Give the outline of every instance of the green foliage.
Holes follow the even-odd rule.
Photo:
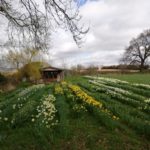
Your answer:
[[[18,74],[19,78],[23,79],[24,78],[25,78],[30,81],[35,81],[41,78],[41,75],[40,70],[43,65],[43,63],[41,62],[32,62],[28,64],[27,64],[23,67],[20,69]]]
[[[104,104],[105,102],[105,107],[108,109],[120,118],[120,121],[127,125],[128,127],[133,129],[134,130],[139,134],[143,134],[148,138],[150,138],[150,119],[148,115],[142,112],[147,112],[149,115],[149,106],[143,101],[144,102],[139,102],[135,99],[130,99],[127,94],[125,98],[121,95],[118,96],[116,93],[110,91],[108,94],[107,90],[111,87],[116,87],[116,85],[121,85],[123,84],[128,90],[132,89],[133,93],[134,92],[140,91],[140,89],[132,87],[131,85],[128,85],[128,83],[120,84],[116,83],[112,83],[106,80],[107,81],[103,81],[104,83],[106,82],[107,84],[110,83],[106,90],[105,87],[103,88],[102,84],[98,84],[97,87],[98,85],[98,89],[95,85],[92,85],[88,83],[86,84],[80,84],[82,87],[89,91],[89,94],[97,99],[102,100]],[[95,79],[96,82],[99,83],[99,79]],[[119,86],[121,91],[122,86]],[[143,91],[144,93],[147,91],[143,90]],[[144,104],[147,107],[143,107]],[[146,94],[145,98],[145,100],[147,96]],[[134,93],[131,94],[134,95]],[[101,85],[101,88],[99,88],[100,87]],[[136,107],[139,106],[138,108]],[[103,116],[102,119],[104,118]]]
[[[13,125],[17,126],[15,125],[20,125],[20,126],[27,122],[28,121],[32,122],[31,121],[32,117],[31,119],[31,114],[33,114],[34,110],[35,107],[36,109],[37,103],[34,101],[28,101],[22,109],[21,109],[17,112],[13,114],[12,121],[12,125],[15,126]]]
[[[65,99],[65,96],[61,95],[57,95],[56,98],[57,98],[56,103],[56,107],[58,111],[57,118],[58,116],[59,121],[58,128],[57,126],[56,130],[60,137],[62,136],[63,138],[67,138],[69,136],[70,132],[69,127],[68,129],[69,123],[69,112],[70,114],[69,106]]]
[[[141,88],[142,85],[134,87],[132,84],[127,86],[129,91],[132,86],[131,91],[133,95],[122,94],[123,98],[106,92],[107,89],[103,88],[103,90],[96,90],[93,85],[89,83],[87,79],[80,76],[69,79],[74,84],[79,84],[81,89],[96,100],[102,102],[104,107],[119,118],[119,120],[114,120],[105,113],[98,110],[99,109],[89,105],[83,105],[82,101],[79,100],[74,93],[67,88],[63,83],[59,85],[52,84],[44,86],[40,88],[33,89],[27,85],[21,85],[20,88],[9,93],[3,93],[0,97],[0,135],[0,144],[1,150],[9,149],[10,150],[33,150],[31,149],[44,150],[52,149],[64,150],[69,149],[76,150],[80,149],[85,150],[89,149],[94,150],[124,150],[128,149],[141,150],[145,150],[150,149],[150,145],[149,141],[150,135],[150,123],[149,113],[137,108],[140,102],[143,106],[145,98],[149,97],[148,95],[144,96],[140,96],[140,93],[136,94],[138,89],[142,89],[144,92],[149,90],[146,88]],[[37,107],[43,103],[48,104],[43,101],[44,95],[48,95],[51,94],[55,94],[56,100],[54,104],[57,110],[56,117],[54,121],[58,120],[58,124],[50,129],[40,125],[40,122],[44,119],[43,117],[37,118],[38,111]],[[115,87],[117,84],[112,85],[106,85]],[[63,89],[58,88],[59,86]]]

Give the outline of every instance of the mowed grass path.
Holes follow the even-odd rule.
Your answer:
[[[4,123],[0,124],[0,150],[150,150],[149,135],[141,128],[145,126],[143,121],[150,121],[148,112],[138,110],[134,107],[140,103],[135,103],[136,105],[130,105],[130,101],[127,102],[117,97],[111,97],[111,95],[105,93],[105,91],[96,91],[88,81],[89,80],[79,76],[67,78],[68,85],[69,83],[80,86],[81,89],[96,100],[101,101],[106,108],[111,111],[114,115],[118,115],[121,119],[117,121],[113,121],[111,118],[107,118],[107,115],[104,115],[105,118],[97,111],[93,108],[86,107],[87,111],[82,111],[82,108],[79,112],[74,106],[82,106],[82,102],[75,99],[72,95],[74,95],[69,88],[63,88],[65,94],[56,94],[54,88],[59,84],[55,84],[47,85],[42,88],[37,90],[26,97],[26,100],[22,99],[23,107],[14,110],[12,107],[16,102],[17,104],[19,98],[18,93],[20,93],[20,88],[12,92],[0,95],[0,107],[7,117],[10,118],[14,115],[18,118],[18,113],[25,107],[27,112],[26,119],[25,121],[23,113],[19,121],[18,119],[14,127],[4,122]],[[32,122],[31,113],[35,114],[36,105],[40,104],[40,99],[45,95],[50,93],[54,95],[56,99],[55,104],[57,111],[56,118],[58,121],[57,125],[49,129]],[[123,80],[129,81],[137,83],[140,83],[140,78],[144,78],[142,83],[148,83],[145,81],[148,74],[147,73],[144,79],[145,74],[141,76],[139,75],[133,75],[137,78],[133,81],[131,75],[124,75]],[[136,101],[142,100],[143,97],[137,97],[138,94],[131,98],[136,98],[131,104]],[[110,75],[110,77],[117,78],[116,75]],[[27,106],[29,100],[30,101],[34,102]],[[118,79],[121,79],[121,75],[118,74]],[[137,125],[140,120],[141,124]]]

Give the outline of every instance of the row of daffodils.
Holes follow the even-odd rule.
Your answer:
[[[42,88],[46,85],[42,84],[37,84],[39,85],[33,85],[29,87],[24,89],[21,91],[20,91],[18,95],[21,97],[22,96],[36,92],[37,90]]]
[[[122,102],[128,104],[141,110],[145,112],[146,112],[150,113],[149,99],[145,97],[135,93],[133,93],[139,90],[135,88],[131,89],[129,83],[124,82],[124,81],[117,80],[117,82],[116,83],[116,79],[110,79],[98,78],[94,78],[94,80],[89,80],[89,84],[90,83],[92,84],[94,89],[97,91],[105,93],[113,98],[117,99]],[[143,86],[147,88],[150,86],[148,84],[147,86],[142,84],[137,86]],[[119,88],[119,87],[121,84],[122,83],[125,85],[121,87],[123,88]],[[144,91],[147,92],[148,90],[145,89]],[[117,83],[119,83],[119,86],[117,86]],[[132,91],[133,89],[134,91],[134,92]],[[112,83],[114,84],[111,84]],[[127,89],[128,88],[130,89]]]
[[[150,137],[150,116],[149,118],[150,110],[149,100],[150,96],[150,88],[149,90],[150,85],[142,84],[136,84],[130,83],[116,79],[111,79],[107,78],[90,76],[86,76],[86,79],[88,79],[86,84],[80,83],[80,86],[88,91],[100,99],[111,112],[116,114],[119,118],[119,122],[124,124],[136,131],[137,133]]]
[[[55,94],[65,94],[67,99],[70,99],[75,102],[74,103],[72,107],[72,109],[76,111],[76,113],[79,112],[83,111],[85,112],[87,111],[86,106],[91,106],[89,107],[97,108],[99,111],[104,113],[108,115],[109,118],[110,116],[113,120],[117,120],[120,118],[114,115],[114,114],[104,107],[104,106],[100,100],[96,100],[91,96],[89,95],[80,88],[79,86],[66,83],[67,82],[62,82],[62,87],[59,85],[55,86]],[[65,88],[66,88],[68,89],[65,90]],[[63,88],[65,91],[64,93]],[[79,100],[79,104],[78,102]]]
[[[57,125],[58,121],[59,120],[55,120],[56,115],[57,111],[55,107],[55,104],[54,104],[56,100],[56,99],[53,95],[49,94],[50,95],[46,95],[43,99],[42,98],[41,105],[37,106],[37,109],[36,107],[37,112],[38,112],[36,116],[32,118],[32,122],[35,122],[36,120],[36,119],[40,118],[41,122],[39,122],[48,128],[50,128],[52,126]]]
[[[73,92],[77,97],[78,98],[84,102],[86,104],[99,108],[99,110],[103,112],[112,117],[112,119],[116,120],[120,119],[118,117],[114,115],[107,109],[103,106],[102,102],[96,100],[92,97],[90,96],[82,90],[81,89],[79,86],[75,85],[68,85],[68,86]]]
[[[43,84],[38,84],[40,85],[34,85],[17,92],[13,97],[8,99],[8,100],[0,102],[0,121],[1,125],[5,125],[3,126],[9,125],[13,127],[18,125],[21,126],[25,123],[29,123],[29,122],[33,124],[43,126],[47,128],[49,128],[56,125],[58,122],[57,118],[56,120],[56,115],[57,111],[55,107],[55,103],[56,99],[53,94],[49,94],[49,88]],[[44,93],[45,91],[45,95]]]

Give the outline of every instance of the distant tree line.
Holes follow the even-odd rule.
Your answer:
[[[139,70],[140,68],[140,66],[138,65],[132,65],[123,64],[119,65],[114,65],[106,66],[102,66],[101,69],[122,69],[135,70]],[[148,69],[149,67],[150,66],[146,65],[145,64],[144,69]]]

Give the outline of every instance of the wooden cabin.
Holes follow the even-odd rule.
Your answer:
[[[58,82],[62,81],[64,78],[64,70],[58,68],[52,67],[46,67],[41,69],[42,78],[45,83],[52,82],[56,82],[54,81]]]

